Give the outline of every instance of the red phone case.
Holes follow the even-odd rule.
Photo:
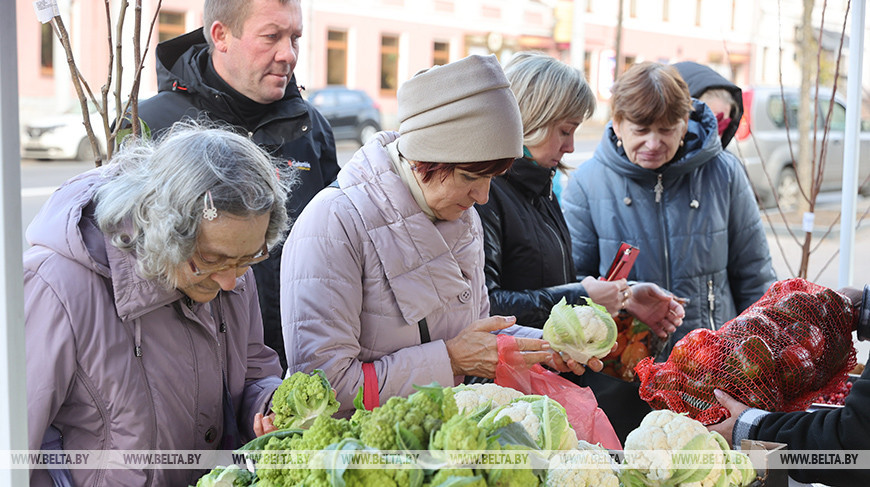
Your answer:
[[[639,249],[627,243],[622,242],[604,280],[609,281],[613,281],[621,279],[627,279],[631,269],[639,253]]]

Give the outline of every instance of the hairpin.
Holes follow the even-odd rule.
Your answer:
[[[213,203],[213,199],[209,190],[205,193],[204,197],[204,201],[203,218],[209,221],[214,220],[217,216],[217,210]]]

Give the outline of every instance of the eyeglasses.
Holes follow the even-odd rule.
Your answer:
[[[220,258],[215,261],[208,261],[203,258],[197,246],[195,255],[189,260],[189,264],[194,275],[199,276],[209,275],[225,271],[229,269],[237,269],[246,268],[263,261],[269,257],[268,246],[264,243],[261,249],[254,255],[240,258],[235,262],[227,262],[228,258]],[[195,260],[200,262],[199,266]]]

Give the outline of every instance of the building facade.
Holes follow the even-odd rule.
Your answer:
[[[419,70],[474,54],[496,54],[504,64],[517,50],[541,50],[583,69],[600,102],[596,118],[608,118],[607,102],[617,68],[616,45],[619,32],[620,67],[641,61],[676,62],[690,59],[710,66],[739,85],[779,83],[795,85],[800,81],[796,40],[802,0],[622,0],[622,18],[619,22],[620,3],[609,0],[301,0],[304,28],[296,74],[298,83],[311,90],[335,83],[366,91],[381,106],[384,128],[396,128],[396,89]],[[48,27],[37,22],[30,0],[17,0],[19,50],[19,83],[22,122],[44,113],[60,111],[76,103],[64,52]],[[62,17],[68,28],[78,67],[96,93],[106,81],[110,49],[105,17],[105,3],[97,0],[58,0]],[[202,5],[199,1],[163,0],[143,69],[140,93],[143,98],[157,91],[153,49],[157,42],[201,26]],[[837,49],[847,0],[828,0],[824,26],[819,4],[813,16],[814,27],[823,31],[829,49]],[[129,92],[133,64],[130,50],[133,13],[130,7],[123,36],[123,93]],[[156,7],[156,0],[143,0],[143,31],[147,28]],[[120,1],[111,0],[114,18]],[[848,63],[841,61],[841,74]]]

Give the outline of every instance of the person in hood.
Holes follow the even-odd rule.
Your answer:
[[[541,337],[541,330],[517,326],[514,316],[491,316],[484,274],[483,238],[480,220],[473,206],[487,202],[491,178],[507,170],[522,153],[522,125],[517,103],[496,57],[473,55],[454,62],[424,70],[407,81],[397,90],[399,132],[383,132],[361,148],[341,170],[335,187],[324,189],[301,213],[284,248],[282,259],[282,317],[290,372],[323,369],[335,389],[341,414],[348,416],[354,411],[353,401],[362,385],[365,406],[373,407],[393,396],[406,396],[415,391],[413,385],[439,384],[452,387],[470,376],[493,378],[498,358],[495,331],[519,335],[519,345],[528,363],[547,362],[559,370],[582,372],[582,365],[562,362]]]
[[[583,304],[582,296],[587,296],[614,314],[627,307],[660,333],[673,332],[681,322],[682,308],[672,297],[653,283],[635,283],[630,286],[624,278],[610,283],[587,275],[582,282],[575,281],[570,236],[558,201],[551,190],[557,169],[564,168],[562,156],[574,150],[574,133],[583,121],[595,111],[595,98],[580,71],[548,55],[531,52],[521,52],[514,55],[504,69],[518,103],[523,122],[523,156],[515,160],[509,171],[492,179],[489,202],[476,206],[483,223],[486,258],[486,276],[492,313],[516,316],[520,324],[541,328],[549,316],[552,307],[564,297],[569,304]]]
[[[738,129],[743,113],[743,102],[741,89],[708,66],[688,61],[673,64],[688,86],[691,96],[703,102],[712,110],[717,122],[718,131],[723,149],[727,147]]]
[[[775,280],[769,250],[755,198],[740,162],[721,147],[714,113],[702,103],[692,99],[685,82],[673,66],[647,62],[633,65],[614,84],[611,101],[612,117],[593,156],[574,171],[564,194],[563,205],[572,243],[572,253],[578,278],[603,275],[622,241],[639,248],[639,253],[628,280],[651,282],[687,300],[683,325],[675,330],[657,359],[666,360],[674,343],[696,328],[716,329],[756,301]]]
[[[144,141],[122,147],[109,164],[72,178],[53,194],[29,226],[25,237],[32,246],[24,254],[24,295],[29,446],[31,450],[122,451],[151,451],[232,449],[273,427],[262,419],[274,391],[280,384],[281,368],[276,353],[264,345],[256,284],[250,267],[268,257],[287,230],[286,189],[292,177],[278,177],[270,157],[245,137],[228,131],[191,124],[178,125],[157,143]],[[95,469],[32,470],[31,485],[85,485],[100,486],[193,485],[213,464],[190,469],[139,467],[100,469],[94,460]]]
[[[294,75],[303,28],[300,0],[205,0],[203,14],[204,27],[159,44],[156,51],[159,94],[139,103],[139,116],[156,136],[182,118],[208,119],[226,124],[228,128],[247,136],[274,157],[278,166],[297,168],[299,182],[287,199],[287,208],[292,221],[316,193],[334,180],[339,170],[333,133],[327,121],[301,94]],[[280,244],[269,258],[253,267],[258,286],[266,344],[278,352],[282,366],[286,370],[280,319]]]

